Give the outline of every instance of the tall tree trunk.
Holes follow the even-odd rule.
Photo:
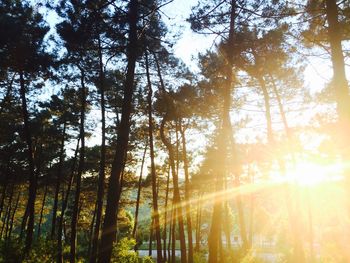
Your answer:
[[[88,249],[88,253],[87,253],[91,261],[92,253],[92,248],[94,236],[94,227],[96,219],[97,208],[96,205],[93,213],[93,215],[90,225],[90,229],[88,238],[89,240]]]
[[[48,188],[48,182],[46,182],[45,187],[44,194],[42,202],[42,206],[41,207],[39,221],[38,225],[37,238],[40,238],[41,232],[41,228],[43,216],[43,212],[44,210],[45,204]]]
[[[10,222],[10,226],[9,231],[7,237],[8,240],[10,240],[11,236],[14,223],[15,214],[16,214],[19,203],[20,197],[21,196],[21,192],[19,191],[17,195],[17,196],[14,209],[13,210]]]
[[[152,245],[153,241],[154,229],[155,227],[154,226],[155,224],[154,217],[151,217],[150,231],[149,240],[148,255],[149,256],[151,257],[152,255]]]
[[[85,150],[85,117],[86,99],[85,76],[85,72],[81,69],[81,100],[80,123],[80,138],[81,144],[79,156],[79,163],[76,177],[76,181],[75,196],[72,214],[71,225],[70,249],[70,263],[74,263],[76,258],[77,227],[78,221],[78,217],[80,200],[81,184],[81,180],[84,168]]]
[[[26,95],[26,91],[24,77],[22,70],[19,75],[20,75],[20,94],[22,105],[22,111],[24,123],[24,130],[25,138],[27,146],[27,150],[29,169],[29,194],[27,203],[28,213],[28,222],[26,234],[25,247],[25,251],[28,252],[31,248],[33,237],[34,224],[35,210],[35,203],[37,187],[37,182],[34,170],[34,162],[32,141],[30,124],[29,121],[29,116],[27,106]]]
[[[6,198],[6,194],[9,182],[10,170],[11,162],[11,158],[9,158],[7,162],[6,169],[6,173],[5,178],[3,184],[1,197],[0,206],[0,219],[3,211],[5,198]]]
[[[101,114],[101,143],[100,162],[98,184],[98,190],[96,204],[96,218],[95,227],[93,235],[92,250],[90,261],[90,263],[95,263],[97,258],[97,253],[99,236],[101,223],[102,212],[104,196],[105,179],[106,145],[106,134],[105,111],[105,77],[103,67],[103,63],[101,42],[100,35],[98,35],[98,45],[99,67],[100,94]]]
[[[171,262],[174,263],[176,262],[176,256],[175,252],[176,244],[176,220],[177,210],[175,206],[175,199],[173,195],[172,212],[172,225],[170,237],[171,237]]]
[[[268,142],[270,145],[270,147],[273,146],[274,140],[272,125],[272,121],[270,105],[270,99],[268,91],[264,80],[263,77],[259,77],[258,79],[260,86],[261,89],[263,93],[265,108],[265,115],[267,126],[267,134]]]
[[[201,231],[201,227],[202,209],[202,197],[201,193],[198,193],[199,197],[197,203],[197,212],[196,229],[196,240],[195,251],[198,252],[200,251]]]
[[[187,261],[186,250],[186,246],[184,230],[182,203],[180,195],[179,186],[178,176],[175,169],[174,151],[172,146],[170,142],[165,136],[164,126],[168,118],[168,111],[163,118],[160,128],[160,133],[161,139],[163,143],[166,147],[168,151],[169,156],[169,160],[171,167],[173,181],[174,195],[174,204],[176,211],[176,218],[178,219],[179,231],[180,244],[181,254],[181,263],[186,263]],[[173,227],[175,228],[175,224]]]
[[[138,0],[130,0],[128,16],[129,32],[129,38],[127,48],[127,53],[128,63],[124,91],[124,95],[122,109],[122,114],[120,124],[118,128],[118,133],[116,151],[112,166],[107,195],[107,202],[101,240],[99,250],[98,263],[105,263],[111,260],[112,247],[116,239],[116,218],[118,206],[118,197],[120,194],[120,181],[124,165],[124,161],[127,151],[129,138],[130,124],[130,116],[132,109],[132,100],[134,88],[134,82],[135,66],[137,57],[138,43],[137,29],[138,13]]]
[[[59,161],[57,173],[57,174],[54,197],[54,202],[52,215],[51,234],[51,239],[53,239],[55,235],[56,222],[57,214],[58,201],[60,186],[62,178],[62,170],[64,158],[64,145],[65,141],[66,125],[66,121],[64,121],[63,126],[62,136],[61,140],[59,157]]]
[[[226,201],[224,204],[224,229],[223,229],[225,233],[226,245],[227,249],[230,250],[231,248],[231,233],[230,224],[229,207],[229,203]]]
[[[169,262],[172,262],[171,248],[172,234],[173,220],[173,216],[174,212],[173,201],[172,203],[170,216],[169,225],[169,232],[168,243],[167,247],[168,255]]]
[[[185,130],[183,126],[182,125],[182,121],[180,118],[179,125],[180,123],[180,128],[182,148],[182,153],[184,165],[185,181],[185,186],[186,214],[187,231],[188,237],[188,261],[189,263],[193,263],[193,249],[192,230],[191,210],[190,201],[190,187],[189,174],[189,170],[188,172],[189,165],[187,157],[187,150],[186,143]]]
[[[293,240],[293,260],[296,260],[298,262],[304,262],[305,260],[304,251],[302,245],[301,235],[300,228],[300,220],[298,216],[298,212],[300,209],[300,202],[298,193],[294,192],[293,195],[295,198],[295,204],[293,204],[292,195],[292,191],[291,186],[285,185],[284,195],[289,219],[290,226],[292,230]],[[275,81],[272,75],[269,75],[274,93],[275,94],[284,128],[285,133],[287,138],[287,146],[292,158],[293,163],[295,166],[295,160],[293,148],[292,143],[292,138],[281,98],[279,93],[277,89]],[[286,174],[285,167],[285,162],[282,158],[278,157],[277,159],[281,173],[282,174]]]
[[[346,135],[348,135],[349,128],[350,114],[350,99],[348,85],[346,77],[345,68],[344,57],[342,47],[342,31],[341,26],[338,20],[338,12],[337,1],[333,0],[326,0],[326,13],[328,25],[328,33],[331,51],[331,57],[333,68],[333,82],[336,98],[337,106],[337,110],[342,128],[346,130]]]
[[[166,192],[164,208],[164,214],[163,233],[163,237],[162,235],[163,241],[163,258],[166,263],[167,259],[167,230],[168,212],[168,203],[170,178],[170,166],[169,166],[167,178],[166,187]],[[169,233],[170,235],[170,230]]]
[[[135,239],[138,237],[136,236],[137,230],[138,218],[140,202],[142,185],[143,170],[144,166],[148,143],[146,143],[143,154],[142,158],[140,174],[138,183],[138,187],[135,212],[134,220],[134,224],[132,233],[132,237]],[[136,244],[135,247],[135,251],[137,247],[137,245]]]
[[[185,236],[183,218],[182,204],[180,195],[178,178],[178,174],[176,173],[174,149],[170,141],[166,138],[164,129],[165,125],[168,120],[169,111],[170,111],[169,107],[172,102],[170,101],[171,99],[166,91],[164,83],[162,77],[158,60],[155,54],[154,55],[155,61],[156,63],[158,76],[160,81],[160,87],[165,99],[169,100],[167,103],[167,110],[165,114],[161,123],[160,130],[160,136],[163,143],[166,147],[168,151],[170,167],[171,167],[173,181],[174,193],[173,191],[174,197],[174,204],[176,211],[176,218],[178,219],[179,229],[180,246],[181,252],[181,263],[187,263],[187,256]],[[172,226],[175,228],[175,225]]]
[[[272,75],[270,74],[269,76],[272,84],[273,92],[275,95],[278,105],[279,110],[283,124],[285,132],[289,141],[291,140],[291,136],[290,131],[288,124],[286,115],[284,109],[281,97],[277,89],[275,80],[274,79]]]
[[[1,239],[3,235],[3,233],[4,229],[5,231],[5,239],[6,237],[9,225],[10,217],[11,216],[12,202],[13,196],[15,184],[14,181],[11,186],[11,190],[10,191],[8,200],[7,205],[7,209],[3,222],[2,228],[0,234]]]
[[[148,105],[148,124],[149,144],[150,150],[151,168],[152,190],[152,203],[153,205],[152,218],[154,218],[154,223],[155,229],[154,227],[156,237],[157,255],[157,262],[159,263],[163,262],[162,257],[162,253],[160,225],[158,206],[157,185],[157,178],[154,159],[153,131],[152,103],[152,93],[153,95],[152,86],[149,70],[149,65],[147,52],[146,50],[145,58],[148,89],[148,95],[147,99]]]
[[[232,135],[232,129],[230,117],[231,99],[231,94],[233,82],[233,75],[232,71],[233,63],[234,38],[235,32],[236,6],[236,0],[231,0],[230,23],[229,30],[229,34],[225,51],[225,54],[227,58],[226,72],[225,73],[226,78],[223,97],[223,104],[222,123],[221,132],[218,145],[218,151],[220,154],[219,160],[220,160],[220,171],[217,172],[215,190],[219,194],[223,187],[223,180],[227,172],[227,154],[230,147],[232,151],[235,154],[233,150],[234,142]],[[222,220],[221,221],[222,211],[222,202],[218,194],[215,196],[210,233],[209,234],[209,263],[216,263],[223,260],[219,254]],[[243,250],[246,250],[247,242],[244,217],[240,194],[238,194],[236,198],[238,213],[240,231],[243,243]],[[239,169],[236,167],[236,182],[239,182]],[[240,185],[236,185],[237,188]]]
[[[339,15],[338,8],[336,0],[326,0],[326,13],[328,25],[328,33],[331,51],[331,57],[333,68],[333,87],[337,105],[338,123],[339,123],[337,136],[338,144],[338,152],[342,155],[344,166],[345,184],[347,195],[347,200],[350,200],[350,167],[347,165],[350,161],[350,151],[349,147],[350,141],[349,137],[350,129],[350,100],[348,83],[346,78],[344,58],[342,47],[342,25],[340,24],[338,19]],[[350,213],[350,201],[348,204],[348,213]]]
[[[70,177],[68,183],[68,184],[65,196],[63,192],[62,193],[62,201],[61,214],[59,218],[58,224],[57,239],[57,263],[62,263],[63,261],[63,255],[62,240],[62,236],[64,228],[64,217],[66,208],[67,208],[69,196],[74,177],[75,169],[80,142],[80,136],[79,136],[76,147],[70,173]]]

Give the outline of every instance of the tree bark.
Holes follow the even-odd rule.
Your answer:
[[[100,35],[98,35],[98,45],[99,67],[100,94],[101,114],[101,142],[100,163],[98,183],[98,190],[96,204],[96,218],[95,227],[93,235],[92,250],[90,261],[90,263],[95,263],[97,256],[98,243],[100,231],[102,212],[104,196],[105,180],[105,173],[106,151],[106,137],[105,108],[105,77],[103,67],[102,51]]]
[[[79,136],[76,147],[75,151],[72,165],[70,173],[70,176],[65,196],[64,197],[64,193],[62,193],[62,202],[61,213],[58,224],[57,239],[58,240],[57,245],[57,263],[62,263],[63,261],[62,239],[62,235],[64,231],[64,218],[66,207],[67,209],[69,195],[70,193],[71,187],[73,183],[75,169],[77,157],[79,149],[80,141],[80,136]]]
[[[171,167],[173,181],[174,193],[173,191],[174,197],[174,204],[176,212],[176,218],[178,219],[179,229],[180,246],[181,252],[181,263],[187,263],[187,255],[184,229],[183,216],[182,205],[179,188],[178,174],[176,173],[174,149],[170,141],[166,138],[164,129],[165,125],[168,120],[169,110],[169,104],[167,104],[167,110],[165,114],[161,123],[160,130],[160,136],[163,143],[166,147],[168,151],[170,167]],[[154,56],[157,68],[157,71],[160,83],[161,90],[164,96],[164,98],[169,100],[170,98],[166,91],[164,83],[162,77],[158,60],[154,53]],[[166,102],[171,104],[171,101]],[[175,225],[172,226],[175,228]]]
[[[137,228],[138,220],[139,208],[141,195],[142,183],[143,171],[145,160],[148,144],[149,143],[146,143],[143,154],[141,165],[141,169],[138,183],[138,187],[136,205],[135,211],[134,224],[132,234],[132,236],[135,240],[136,238]],[[137,247],[137,245],[136,244],[135,247],[135,251]]]
[[[99,250],[98,262],[103,263],[110,262],[113,244],[116,240],[116,218],[118,207],[118,198],[120,190],[120,181],[124,165],[124,161],[127,151],[129,138],[130,124],[130,117],[132,109],[132,100],[134,88],[134,82],[135,66],[137,57],[138,43],[137,29],[138,13],[138,0],[130,0],[128,17],[129,29],[129,39],[127,49],[127,53],[128,63],[125,84],[121,120],[118,129],[117,143],[115,157],[113,161],[109,182],[107,196],[107,202],[101,240]]]
[[[164,210],[164,214],[163,233],[163,258],[166,263],[167,259],[167,229],[168,211],[168,201],[169,193],[170,175],[170,168],[169,166],[167,179],[166,186],[166,192]],[[169,233],[170,235],[170,231],[169,229]]]
[[[162,253],[160,225],[158,206],[157,185],[157,178],[154,159],[153,131],[153,127],[152,104],[152,93],[153,95],[152,86],[149,70],[149,65],[147,52],[146,50],[145,58],[148,89],[148,95],[147,99],[148,105],[148,127],[149,141],[150,153],[151,167],[152,189],[152,203],[153,205],[152,218],[154,218],[154,223],[155,229],[154,227],[156,237],[157,255],[157,263],[163,262],[162,257]]]
[[[346,130],[346,135],[348,135],[349,128],[350,112],[350,101],[348,85],[346,77],[345,68],[344,57],[342,47],[342,38],[341,34],[342,30],[338,20],[338,9],[337,4],[335,0],[326,0],[326,13],[328,25],[328,33],[331,50],[331,57],[333,68],[333,82],[337,105],[337,110],[340,122]]]
[[[40,216],[39,220],[38,227],[37,237],[40,238],[41,232],[41,226],[43,217],[43,213],[45,205],[46,198],[48,189],[48,182],[46,182],[42,204],[40,212]]]
[[[195,251],[198,252],[200,251],[201,230],[201,226],[202,210],[202,196],[199,192],[199,197],[197,203],[197,212],[196,229],[196,240]]]
[[[3,223],[0,234],[1,239],[3,235],[3,233],[4,229],[5,231],[5,238],[6,238],[9,225],[10,217],[11,216],[12,202],[14,192],[14,188],[15,186],[14,181],[11,186],[11,190],[10,191],[8,200],[7,205],[7,210],[4,218]]]
[[[188,261],[189,263],[193,263],[193,250],[192,229],[191,211],[190,200],[190,191],[189,170],[189,165],[187,157],[187,153],[186,140],[184,127],[182,125],[182,121],[181,118],[179,122],[180,126],[180,130],[179,128],[181,134],[182,152],[184,165],[185,183],[185,187],[186,215],[187,230],[188,238]]]
[[[35,168],[34,162],[32,141],[28,110],[27,108],[26,93],[24,75],[22,71],[20,71],[20,94],[22,105],[22,111],[24,123],[24,130],[25,138],[27,146],[27,155],[29,167],[29,194],[27,203],[28,213],[28,223],[26,232],[25,249],[26,254],[30,249],[32,245],[34,227],[35,207],[35,203],[37,187],[37,181],[34,170]]]
[[[74,263],[76,258],[76,244],[78,217],[80,200],[81,184],[81,180],[84,169],[85,153],[85,117],[86,99],[85,76],[85,72],[81,69],[81,100],[80,123],[80,138],[81,144],[79,156],[79,162],[78,169],[76,177],[76,183],[74,203],[73,207],[71,225],[70,249],[70,263]]]
[[[267,133],[268,143],[272,146],[274,142],[274,138],[273,134],[272,123],[271,111],[270,104],[270,99],[268,91],[264,80],[263,77],[258,77],[258,82],[259,80],[260,87],[263,93],[265,109],[265,115],[267,126]]]
[[[166,147],[168,151],[170,164],[172,173],[174,193],[174,204],[176,212],[176,218],[178,219],[179,229],[180,246],[181,252],[181,263],[185,263],[187,262],[187,258],[186,253],[187,255],[186,247],[183,218],[182,203],[180,195],[179,186],[178,176],[175,170],[174,151],[172,146],[170,142],[165,136],[164,127],[166,122],[168,118],[168,111],[163,118],[160,129],[160,133],[161,139],[163,143]],[[175,228],[175,225],[172,227]]]
[[[65,141],[66,125],[66,121],[64,121],[61,141],[60,148],[59,161],[57,173],[57,174],[54,197],[54,202],[52,215],[51,232],[51,239],[53,239],[55,235],[56,222],[57,214],[58,201],[60,186],[62,178],[62,170],[64,158],[64,145]]]
[[[16,199],[15,206],[13,210],[10,222],[10,226],[9,231],[7,235],[7,236],[8,241],[11,237],[12,231],[13,228],[15,215],[18,207],[21,194],[21,192],[19,191]]]

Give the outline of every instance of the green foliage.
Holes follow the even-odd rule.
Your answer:
[[[243,263],[261,263],[265,262],[263,260],[256,257],[255,253],[252,252],[254,251],[249,251],[241,260],[240,262]]]
[[[132,250],[136,243],[135,239],[123,238],[118,242],[116,246],[114,246],[112,253],[112,257],[111,262],[120,263],[138,263],[138,256],[136,252]]]
[[[193,259],[194,263],[206,263],[207,261],[205,253],[201,251],[197,252],[194,252]]]
[[[33,245],[32,249],[30,250],[29,254],[24,257],[22,253],[23,253],[24,249],[24,243],[17,239],[10,239],[8,240],[2,240],[0,243],[0,263],[4,262],[9,263],[17,263],[21,262],[26,263],[44,263],[55,262],[55,253],[57,250],[55,246],[55,242],[42,239],[37,240]]]
[[[33,247],[28,255],[23,261],[25,263],[45,263],[54,262],[56,253],[54,252],[56,251],[55,242],[42,239],[41,239],[37,241],[36,241]]]
[[[150,256],[146,256],[142,258],[142,263],[153,263],[154,262]]]
[[[22,252],[24,247],[23,243],[18,240],[12,239],[10,240],[1,240],[0,245],[0,262],[3,263],[14,263],[21,262]]]

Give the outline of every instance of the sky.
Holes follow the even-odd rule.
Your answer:
[[[161,8],[161,12],[163,19],[169,30],[168,36],[169,40],[177,40],[173,48],[174,55],[180,58],[193,72],[198,72],[197,60],[196,59],[199,52],[205,52],[206,49],[215,49],[214,42],[215,36],[204,35],[200,35],[192,32],[190,28],[190,24],[185,20],[189,18],[191,12],[191,8],[197,4],[198,0],[175,0]],[[307,89],[308,89],[313,93],[322,90],[331,77],[331,73],[330,60],[318,59],[310,57],[304,61],[308,64],[304,73],[305,84]],[[254,127],[259,125],[260,122],[261,127],[265,125],[262,117],[258,117],[251,128],[242,129],[241,134],[236,135],[241,139],[244,140],[258,128]],[[95,129],[94,136],[90,138],[88,144],[91,145],[98,144],[100,140],[98,125]],[[47,18],[52,27],[59,21],[56,15],[52,12],[50,12]],[[243,117],[242,113],[235,114],[237,118]],[[262,110],[255,106],[252,110]],[[309,113],[310,117],[314,109],[310,109]],[[52,88],[51,90],[52,94],[56,92]],[[98,109],[95,115],[99,114]],[[307,116],[304,117],[306,123]]]

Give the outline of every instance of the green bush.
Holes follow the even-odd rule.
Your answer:
[[[11,239],[13,240],[6,240],[8,241],[2,240],[0,242],[0,262],[3,263],[17,263],[22,262],[22,253],[24,249],[23,243],[16,239]]]
[[[205,252],[201,251],[197,251],[199,252],[194,252],[193,259],[194,263],[206,263],[207,261],[206,257]]]
[[[118,263],[138,263],[138,254],[134,251],[132,250],[136,243],[134,239],[124,238],[122,238],[113,249],[112,254],[111,262]]]
[[[55,257],[57,249],[55,242],[42,239],[40,239],[35,242],[32,248],[29,253],[22,262],[26,263],[46,263],[55,262]]]
[[[142,263],[154,263],[154,260],[153,262],[152,257],[148,256],[146,256],[142,258]]]

